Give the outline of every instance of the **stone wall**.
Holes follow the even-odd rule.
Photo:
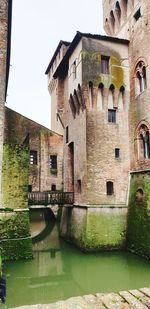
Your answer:
[[[0,212],[0,251],[2,258],[4,261],[8,260],[27,259],[31,259],[32,257],[32,241],[30,235],[29,220],[29,216],[28,211],[13,211],[1,209]]]
[[[84,207],[78,206],[80,207],[63,207],[61,223],[60,228],[60,232],[61,236],[65,237],[69,241],[70,241],[80,248],[81,250],[86,251],[116,250],[125,247],[126,232],[126,222],[127,208],[114,208],[106,207],[96,208]]]
[[[136,172],[131,174],[130,196],[129,201],[128,219],[127,238],[127,249],[135,253],[150,259],[150,171]]]

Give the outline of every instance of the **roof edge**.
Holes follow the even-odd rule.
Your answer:
[[[69,46],[71,43],[67,41],[60,40],[60,41],[51,59],[51,61],[50,61],[48,66],[45,72],[46,76],[47,75],[51,67],[54,62],[55,58],[58,53],[60,49],[63,44],[66,46]]]

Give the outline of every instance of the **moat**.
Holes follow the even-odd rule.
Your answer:
[[[118,292],[119,290],[136,289],[142,287],[149,286],[150,270],[150,262],[129,253],[121,252],[114,252],[86,254],[59,238],[57,225],[55,224],[46,233],[44,238],[33,244],[34,255],[34,259],[29,261],[6,262],[4,270],[6,276],[7,288],[6,308],[15,307],[23,305],[29,305],[41,303],[50,303],[66,299],[73,296],[83,295],[100,292]],[[42,220],[36,223],[34,220],[34,225],[42,227]]]

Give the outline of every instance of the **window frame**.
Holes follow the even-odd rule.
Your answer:
[[[106,183],[106,192],[107,196],[111,196],[114,195],[114,182],[110,180],[109,179]]]
[[[37,165],[38,163],[38,155],[36,150],[30,150],[29,161],[30,165]]]
[[[108,123],[115,123],[116,125],[116,109],[108,109]]]
[[[57,170],[57,155],[49,155],[49,162],[50,170]]]
[[[109,56],[101,55],[101,66],[100,71],[101,69],[101,74],[105,74],[109,75],[110,73],[110,66],[109,68],[110,57]]]
[[[120,148],[115,148],[115,159],[120,159]]]

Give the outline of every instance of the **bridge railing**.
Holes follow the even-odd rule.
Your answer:
[[[28,205],[52,205],[56,204],[60,205],[69,204],[73,204],[74,202],[74,193],[72,192],[61,192],[55,191],[57,192],[32,192],[28,193]]]

